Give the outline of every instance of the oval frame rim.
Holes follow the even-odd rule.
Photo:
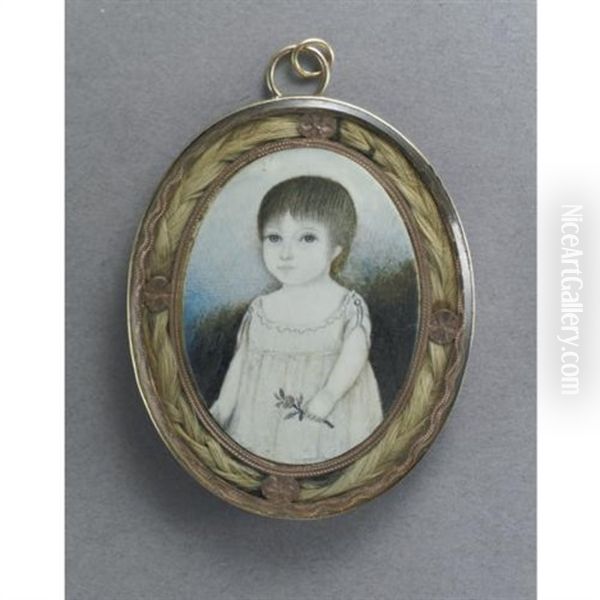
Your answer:
[[[475,320],[475,295],[473,265],[464,229],[453,202],[428,160],[414,144],[398,130],[384,120],[369,111],[344,101],[321,96],[288,96],[254,102],[227,114],[199,133],[169,165],[156,188],[139,222],[133,242],[128,267],[126,309],[129,348],[137,387],[150,418],[161,439],[173,456],[189,474],[211,492],[242,509],[259,515],[283,518],[318,518],[344,513],[385,492],[412,470],[430,448],[451,411],[462,384],[472,344]],[[456,254],[457,276],[461,280],[462,314],[462,328],[464,332],[464,346],[461,352],[458,370],[449,398],[448,404],[433,438],[419,453],[406,471],[373,494],[369,493],[360,501],[347,508],[332,510],[329,505],[339,496],[315,500],[313,504],[320,504],[325,508],[313,514],[304,515],[282,507],[274,511],[261,509],[260,503],[265,499],[255,498],[260,504],[255,505],[244,498],[250,494],[224,480],[223,485],[208,486],[198,475],[179,452],[160,426],[150,406],[142,384],[132,324],[132,299],[133,261],[139,244],[141,232],[159,192],[172,170],[199,140],[208,140],[226,124],[233,127],[254,116],[277,114],[277,107],[283,110],[297,108],[332,110],[354,118],[365,123],[389,139],[400,148],[424,182],[433,199],[443,221],[447,224],[450,241]],[[229,488],[230,493],[225,493],[222,487]]]

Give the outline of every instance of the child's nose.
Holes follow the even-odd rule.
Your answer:
[[[294,257],[293,256],[293,251],[291,243],[287,242],[283,242],[285,243],[281,244],[280,251],[280,259],[285,260],[289,260]]]

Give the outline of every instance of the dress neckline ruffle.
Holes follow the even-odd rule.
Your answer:
[[[280,332],[286,332],[303,333],[317,331],[325,328],[334,323],[344,315],[349,301],[357,296],[355,290],[348,290],[337,308],[324,320],[318,323],[304,326],[291,326],[278,321],[275,321],[267,317],[263,305],[263,296],[260,296],[254,306],[254,310],[263,325],[271,329],[274,329]]]

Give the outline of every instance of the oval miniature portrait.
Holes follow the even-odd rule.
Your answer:
[[[318,463],[339,457],[370,440],[401,399],[416,347],[419,314],[419,293],[415,248],[400,208],[373,174],[355,160],[326,147],[282,148],[259,157],[240,168],[216,192],[195,227],[190,228],[193,238],[184,268],[182,304],[185,355],[197,397],[226,435],[242,448],[263,459],[297,465]]]
[[[328,100],[287,100],[263,103],[231,116],[201,136],[182,154],[161,185],[140,230],[133,253],[130,277],[130,332],[138,382],[153,421],[174,455],[199,482],[238,506],[264,515],[309,518],[345,511],[388,488],[413,467],[440,429],[454,399],[468,350],[471,322],[470,262],[451,203],[424,160],[406,140],[359,109]]]

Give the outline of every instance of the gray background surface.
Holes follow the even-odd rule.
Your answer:
[[[67,2],[67,573],[68,599],[259,599],[316,598],[428,600],[521,600],[535,597],[535,7],[534,2],[262,1],[71,1]],[[396,488],[351,514],[318,522],[274,521],[248,515],[212,497],[177,466],[151,426],[137,392],[129,360],[125,318],[125,292],[128,257],[136,227],[162,174],[185,146],[217,118],[263,96],[262,73],[271,54],[284,45],[316,34],[331,41],[338,55],[328,95],[362,106],[394,124],[428,156],[454,199],[469,238],[475,266],[478,313],[472,354],[461,393],[445,428],[423,461]]]

